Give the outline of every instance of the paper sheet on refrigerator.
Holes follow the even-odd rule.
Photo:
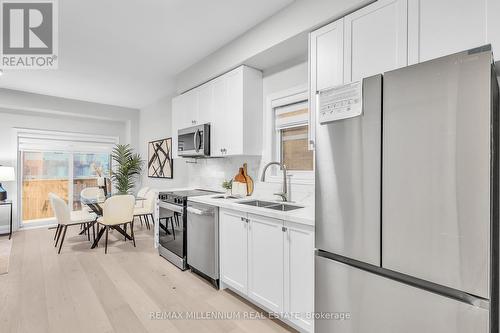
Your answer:
[[[319,110],[318,115],[320,124],[324,124],[333,121],[354,117],[361,115],[363,110],[362,103],[362,81],[355,82],[323,90],[319,92]]]

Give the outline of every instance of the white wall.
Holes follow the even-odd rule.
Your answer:
[[[139,152],[144,160],[148,161],[148,142],[161,139],[172,137],[172,112],[171,101],[174,93],[165,96],[151,105],[140,110],[139,133]],[[142,178],[142,186],[146,186],[157,189],[163,189],[171,187],[178,187],[187,186],[186,167],[178,158],[174,162],[173,173],[174,179],[163,179],[149,178],[147,174],[147,163]]]
[[[0,164],[17,167],[18,163],[17,140],[14,128],[24,128],[61,131],[113,136],[118,137],[121,143],[129,143],[136,146],[138,141],[137,130],[130,130],[139,123],[138,110],[48,96],[41,95],[5,89],[0,89]],[[18,185],[15,181],[3,184],[8,193],[9,199],[14,200],[14,225],[17,226],[18,222],[17,201]],[[0,227],[2,233],[8,221],[8,215],[0,208]]]
[[[176,89],[178,93],[183,92],[224,73],[242,64],[247,60],[289,39],[306,31],[310,31],[319,26],[333,21],[375,0],[297,0],[292,4],[265,21],[250,30],[238,38],[182,72],[176,77]]]
[[[285,68],[276,70],[274,67],[263,72],[263,95],[265,100],[267,95],[271,94],[301,85],[304,85],[308,83],[308,62],[302,62],[300,63],[291,65],[290,67]]]

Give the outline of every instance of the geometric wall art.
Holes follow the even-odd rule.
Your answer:
[[[173,170],[172,147],[172,137],[167,139],[158,140],[149,142],[148,147],[148,177],[153,178],[166,178],[173,179]]]

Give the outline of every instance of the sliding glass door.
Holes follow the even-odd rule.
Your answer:
[[[57,152],[22,152],[22,223],[37,222],[53,218],[54,214],[48,201],[48,194],[52,192],[56,194],[67,201],[69,196],[69,154]]]
[[[84,188],[97,186],[97,178],[101,176],[109,178],[111,165],[110,155],[106,153],[86,153],[39,151],[21,151],[22,171],[21,177],[22,181],[22,222],[23,226],[41,225],[54,223],[54,215],[48,199],[48,193],[54,193],[64,199],[73,210],[78,210],[82,208],[80,200],[80,193]]]

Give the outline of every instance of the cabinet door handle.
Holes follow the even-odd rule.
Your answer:
[[[282,229],[283,232],[286,232],[287,230],[287,228],[283,226]]]

